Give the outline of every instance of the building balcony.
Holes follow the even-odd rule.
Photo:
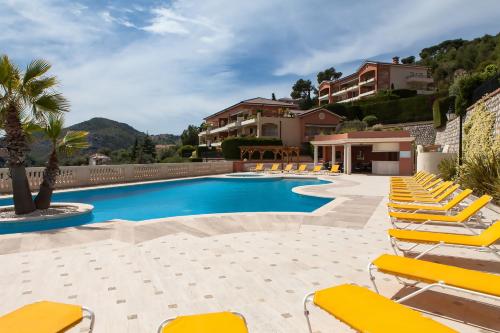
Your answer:
[[[358,100],[360,99],[360,95],[353,97],[339,101],[337,102],[340,103],[346,103]]]
[[[358,98],[369,96],[375,94],[375,90],[371,90],[366,92],[365,92],[358,95],[357,97],[360,97]]]
[[[320,102],[321,101],[324,100],[328,100],[329,98],[329,94],[326,94],[319,97]]]
[[[373,77],[366,80],[362,81],[359,82],[359,86],[366,85],[370,84],[375,82],[375,78]]]
[[[356,84],[357,85],[350,86],[346,88],[344,88],[336,92],[332,93],[332,96],[336,96],[344,94],[350,91],[352,91],[358,89],[359,86]]]

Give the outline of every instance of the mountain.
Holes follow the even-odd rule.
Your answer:
[[[93,153],[102,149],[116,150],[121,149],[126,149],[133,145],[135,139],[144,137],[146,134],[138,130],[127,124],[104,118],[97,117],[68,127],[63,131],[89,131],[89,136],[90,148],[83,152],[85,154]],[[31,151],[29,155],[32,160],[33,164],[38,165],[42,164],[46,161],[50,148],[48,141],[37,139],[31,146]],[[153,141],[157,144],[177,144],[180,140],[180,136],[169,134],[151,135]]]
[[[119,122],[105,118],[99,118],[98,117],[70,126],[65,130],[80,131],[88,131],[89,133],[90,151],[96,151],[102,148],[106,148],[112,150],[127,148],[132,145],[137,137],[142,137],[146,134],[135,129],[128,124]]]

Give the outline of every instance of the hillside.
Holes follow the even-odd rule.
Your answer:
[[[141,138],[147,134],[137,130],[130,125],[105,118],[98,117],[67,127],[65,131],[71,130],[75,131],[80,130],[89,132],[89,136],[90,148],[83,153],[92,153],[104,148],[111,150],[126,149],[133,145],[136,138]],[[30,157],[33,161],[33,163],[38,165],[44,161],[49,152],[49,143],[43,140],[35,140],[31,147]],[[177,143],[181,137],[170,134],[152,135],[154,143],[163,144]]]
[[[456,39],[444,41],[436,45],[422,49],[420,53],[420,60],[416,63],[427,66],[431,66],[432,74],[438,88],[446,90],[453,79],[454,75],[457,70],[464,70],[468,72],[476,72],[481,71],[489,64],[495,64],[500,67],[500,33],[494,36],[487,35],[471,40]]]

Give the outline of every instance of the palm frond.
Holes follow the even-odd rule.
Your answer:
[[[6,94],[11,92],[15,88],[19,85],[20,79],[20,72],[18,68],[14,65],[6,55],[3,55],[0,60],[0,85],[4,90]]]
[[[24,133],[28,141],[30,142],[34,141],[34,134],[38,132],[42,132],[44,128],[33,119],[29,118],[24,117],[26,118],[21,119],[22,127]]]
[[[40,77],[46,73],[51,67],[50,63],[42,59],[38,59],[34,60],[28,65],[24,74],[23,81],[23,85],[27,84],[29,82],[33,79]]]
[[[39,119],[45,114],[49,114],[53,113],[56,114],[62,112],[68,112],[70,108],[70,105],[68,101],[62,94],[58,93],[52,93],[50,94],[44,94],[32,102],[32,110],[33,116]]]
[[[45,137],[55,144],[59,138],[62,132],[64,125],[64,119],[61,113],[50,113],[45,116],[43,123],[43,133]]]
[[[56,77],[52,76],[50,77],[46,77],[38,79],[34,79],[27,83],[23,86],[24,92],[24,98],[29,101],[35,100],[42,95],[48,90],[54,87],[58,83]]]
[[[58,151],[65,153],[67,155],[72,155],[75,151],[88,148],[89,146],[88,138],[89,132],[85,131],[68,131],[63,138],[58,141],[57,146]]]

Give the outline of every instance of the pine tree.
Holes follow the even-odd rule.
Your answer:
[[[132,163],[133,163],[137,162],[137,158],[139,146],[138,138],[136,137],[133,145],[131,149],[130,155],[130,159]]]

